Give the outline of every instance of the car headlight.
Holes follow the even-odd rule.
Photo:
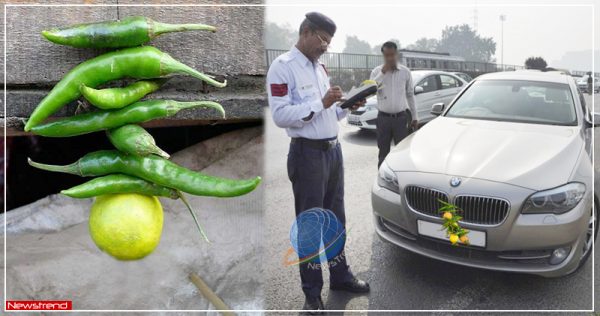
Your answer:
[[[584,195],[586,188],[583,183],[573,182],[557,188],[537,192],[533,194],[526,200],[522,209],[522,213],[550,213],[559,214],[564,213],[572,209],[580,202]]]
[[[379,169],[378,181],[378,185],[399,194],[399,186],[397,177],[393,171],[385,161],[384,161]]]

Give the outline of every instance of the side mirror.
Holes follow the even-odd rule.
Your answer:
[[[415,95],[419,94],[424,92],[424,91],[423,87],[419,86],[417,86],[416,88],[415,86],[414,93]]]
[[[431,109],[430,113],[435,116],[438,116],[442,114],[444,109],[444,103],[436,103],[432,105],[432,109]]]
[[[600,113],[592,113],[594,114],[589,115],[586,116],[585,121],[586,125],[589,127],[596,127],[600,126]],[[592,119],[592,115],[593,115],[593,122]]]

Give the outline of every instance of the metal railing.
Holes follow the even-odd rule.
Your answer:
[[[375,67],[383,63],[383,59],[382,55],[364,54],[334,53],[326,52],[320,59],[327,69],[333,83],[340,86],[344,89],[349,89],[358,82],[369,78],[371,70]],[[403,57],[401,62],[412,70],[437,70],[459,72],[463,72],[475,77],[479,75],[492,72],[521,70],[526,68],[520,65],[501,64],[481,62],[445,60],[439,58]],[[266,49],[265,57],[268,67],[280,55],[288,50],[274,49]],[[570,71],[574,75],[584,75],[588,72],[582,71]],[[600,75],[597,72],[595,76]]]
[[[515,65],[478,62],[465,61],[445,60],[439,58],[403,57],[403,63],[412,69],[435,69],[461,71],[484,72],[523,69],[523,66]],[[383,63],[383,59],[382,55],[364,54],[336,53],[326,52],[320,59],[328,69],[371,69]],[[270,65],[275,58],[286,52],[286,50],[276,49],[266,49],[266,59],[267,65]]]

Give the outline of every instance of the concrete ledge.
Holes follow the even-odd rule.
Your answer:
[[[103,50],[81,49],[54,44],[43,38],[39,32],[45,29],[95,21],[115,20],[120,17],[141,15],[166,23],[203,23],[217,26],[219,30],[215,33],[197,31],[165,34],[148,43],[170,54],[175,58],[197,70],[220,75],[259,75],[265,73],[263,35],[264,11],[262,7],[219,7],[215,6],[197,7],[90,7],[9,7],[7,11],[7,84],[51,83],[58,81],[72,68],[78,64],[103,52]],[[102,3],[115,4],[115,0]]]
[[[264,91],[264,74],[266,70],[264,57],[263,34],[264,7],[212,6],[205,6],[157,6],[129,7],[125,6],[103,7],[92,6],[72,7],[9,7],[7,11],[7,81],[7,113],[0,113],[0,119],[6,123],[9,135],[22,135],[23,119],[28,117],[43,98],[66,73],[78,64],[105,51],[90,49],[81,49],[53,44],[39,34],[44,29],[94,21],[115,20],[122,16],[143,15],[164,23],[204,23],[218,26],[218,33],[200,32],[188,32],[165,34],[148,43],[166,52],[182,62],[200,71],[216,75],[219,80],[228,79],[228,86],[221,89],[209,86],[194,78],[183,76],[175,76],[157,92],[147,98],[170,99],[183,101],[198,100],[212,100],[221,102],[227,113],[227,121],[258,120],[262,118],[262,112],[267,103]],[[194,122],[222,120],[214,110],[187,110],[161,122],[160,126],[190,124]],[[78,104],[85,101],[81,97],[78,101],[70,103],[53,115],[53,118],[71,116],[75,114]],[[120,80],[107,84],[111,86],[122,86],[130,81]],[[116,4],[117,0],[94,1],[94,4]],[[130,4],[140,4],[140,1],[119,1],[119,5]],[[0,91],[0,109],[4,108],[4,94]],[[176,0],[168,4],[189,4],[182,0]],[[260,3],[262,1],[243,1],[238,3]]]
[[[226,121],[253,120],[261,120],[263,116],[263,110],[267,105],[266,95],[262,91],[264,84],[263,76],[239,76],[232,79],[232,84],[229,88],[221,89],[211,89],[207,94],[197,89],[201,87],[182,78],[173,78],[160,90],[145,97],[144,99],[169,99],[181,101],[206,100],[216,101],[222,104],[226,112]],[[50,92],[51,87],[27,88],[20,87],[16,89],[8,89],[7,94],[7,109],[6,122],[9,136],[20,133],[23,128],[23,120],[29,117],[38,104]],[[183,110],[176,115],[162,120],[163,122],[171,122],[175,125],[189,125],[196,121],[224,121],[215,110],[193,109],[191,110]],[[78,113],[98,110],[93,106],[88,104],[82,96],[80,99],[67,105],[53,115],[51,119],[55,119],[72,116]],[[3,110],[3,102],[4,94],[0,90],[0,117],[5,117]]]

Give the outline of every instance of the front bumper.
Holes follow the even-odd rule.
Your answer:
[[[581,255],[581,243],[584,238],[591,206],[591,194],[587,193],[585,198],[572,210],[564,214],[557,215],[547,214],[520,214],[521,203],[534,191],[510,185],[475,179],[466,179],[460,187],[451,189],[449,185],[444,189],[452,199],[456,194],[475,193],[487,196],[498,196],[501,191],[504,198],[510,199],[510,210],[505,220],[497,225],[461,224],[468,229],[486,232],[486,247],[462,246],[453,246],[447,241],[419,235],[417,225],[417,219],[442,224],[441,219],[416,212],[409,207],[403,194],[399,194],[378,186],[376,180],[372,190],[372,203],[375,219],[376,232],[383,239],[410,251],[432,258],[471,267],[494,270],[535,274],[547,277],[555,277],[568,274],[577,268]],[[398,173],[399,179],[410,179],[414,181],[410,184],[426,186],[425,183],[449,183],[450,176],[418,173]],[[548,262],[553,249],[570,247],[570,251],[566,259],[558,265],[552,265]],[[399,192],[404,192],[403,185]]]
[[[373,130],[376,129],[377,114],[376,110],[374,113],[370,113],[370,111],[353,111],[346,116],[348,124],[359,127],[363,129],[369,129]]]

